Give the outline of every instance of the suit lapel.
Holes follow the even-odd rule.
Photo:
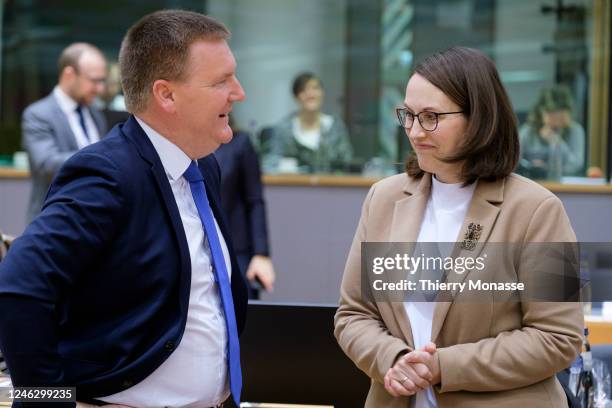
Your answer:
[[[505,179],[493,182],[479,181],[474,193],[471,203],[457,238],[457,242],[451,255],[453,258],[460,257],[478,257],[487,243],[500,211],[499,203],[503,202],[503,190]],[[431,339],[435,342],[443,326],[446,317],[453,302],[440,302],[436,303],[432,325],[432,335]],[[481,227],[480,235],[477,240],[473,249],[467,249],[461,248],[470,224]],[[463,282],[470,273],[459,274],[452,272],[448,272],[446,282]]]
[[[191,280],[191,265],[190,256],[185,233],[175,199],[165,171],[158,155],[146,134],[138,124],[134,117],[130,116],[126,122],[122,125],[122,131],[135,145],[143,159],[150,163],[152,175],[163,199],[163,203],[172,226],[172,232],[176,240],[180,255],[181,262],[180,269],[180,290],[181,308],[184,309],[188,307],[188,303]],[[186,309],[181,311],[186,313]]]
[[[405,186],[404,191],[407,196],[396,202],[394,209],[389,240],[389,242],[401,242],[414,243],[417,239],[427,203],[431,184],[431,175],[426,173],[419,181],[409,181]],[[411,326],[403,302],[389,301],[392,308],[398,324],[405,336],[407,343],[410,347],[414,348],[414,343]],[[412,251],[413,247],[408,250]]]
[[[65,113],[63,112],[53,94],[49,95],[50,101],[50,105],[53,112],[53,116],[57,119],[53,122],[57,128],[58,133],[58,137],[62,138],[66,143],[68,149],[73,150],[78,150],[79,148],[76,141],[76,138],[69,123]]]

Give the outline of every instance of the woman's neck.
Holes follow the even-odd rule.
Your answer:
[[[301,128],[307,130],[316,129],[320,129],[320,113],[316,111],[307,111],[301,110],[298,114]]]

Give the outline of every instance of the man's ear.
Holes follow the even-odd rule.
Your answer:
[[[67,79],[72,80],[77,77],[77,73],[74,67],[70,66],[65,66],[60,76],[60,80],[63,78],[65,80]]]
[[[172,85],[169,81],[160,79],[155,81],[152,87],[152,91],[154,103],[158,105],[160,108],[168,113],[173,113],[176,111],[174,94],[174,90]]]

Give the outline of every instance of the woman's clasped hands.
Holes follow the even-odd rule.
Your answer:
[[[386,373],[384,379],[384,385],[386,390],[394,397],[405,396],[411,396],[440,382],[440,368],[438,355],[435,343],[429,343],[421,349],[413,351],[400,357],[393,366]]]

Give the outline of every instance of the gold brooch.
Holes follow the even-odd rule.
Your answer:
[[[482,227],[480,224],[470,223],[467,228],[467,232],[465,233],[463,241],[461,247],[466,250],[473,250],[475,247],[481,235],[482,231]]]

